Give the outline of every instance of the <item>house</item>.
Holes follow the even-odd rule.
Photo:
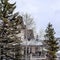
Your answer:
[[[21,44],[23,48],[22,54],[25,56],[22,58],[25,58],[26,54],[26,46],[27,48],[27,57],[33,59],[31,60],[38,59],[43,60],[41,59],[45,60],[46,58],[46,50],[43,45],[41,41],[38,41],[34,39],[33,40],[27,41],[26,40],[23,42]]]
[[[42,41],[38,39],[38,34],[36,38],[34,36],[33,30],[32,29],[28,29],[25,28],[21,29],[21,32],[15,36],[18,36],[22,42],[21,44],[22,50],[21,52],[23,56],[22,58],[26,59],[24,58],[26,58],[26,54],[27,54],[27,57],[31,60],[30,58],[32,58],[32,60],[36,57],[36,59],[41,59],[45,60],[46,58],[46,50],[43,45]],[[26,48],[27,46],[27,50]],[[26,52],[26,51],[27,51],[28,52]]]

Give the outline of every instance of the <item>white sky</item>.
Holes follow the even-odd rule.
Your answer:
[[[36,28],[38,32],[42,27],[42,29],[46,29],[48,23],[51,22],[52,23],[56,33],[57,38],[58,37],[60,37],[60,26],[59,28],[60,24],[60,0],[11,0],[11,2],[15,2],[14,1],[16,2],[16,7],[17,5],[16,10],[17,11],[21,13],[22,12],[26,13],[26,12],[32,15],[30,16],[33,16],[34,20],[36,24]]]

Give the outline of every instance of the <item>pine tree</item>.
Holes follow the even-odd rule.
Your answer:
[[[8,60],[8,57],[12,57],[9,55],[9,51],[13,49],[12,46],[10,49],[9,44],[16,43],[20,44],[20,39],[15,35],[19,33],[20,33],[20,27],[19,29],[18,25],[21,25],[22,21],[22,17],[17,14],[19,13],[13,13],[16,7],[15,5],[16,3],[11,4],[10,2],[9,4],[9,0],[0,0],[0,23],[1,21],[0,26],[0,43],[1,53],[0,57],[1,56],[0,60],[3,60],[4,55],[6,58],[6,60]]]
[[[56,57],[56,53],[58,49],[58,45],[57,47],[58,44],[56,39],[55,38],[54,33],[55,35],[54,28],[51,26],[53,25],[49,23],[47,29],[46,28],[45,40],[44,41],[46,45],[47,53],[47,57],[48,59],[46,60],[57,60],[55,59]]]

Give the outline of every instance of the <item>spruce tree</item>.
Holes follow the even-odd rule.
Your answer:
[[[45,40],[44,41],[46,45],[47,53],[47,60],[56,60],[56,53],[58,49],[58,45],[57,47],[58,44],[56,39],[54,35],[55,34],[54,27],[53,29],[52,24],[49,23],[47,28],[45,32],[46,32],[45,36]]]
[[[8,57],[12,57],[9,55],[10,50],[14,49],[11,47],[10,49],[9,44],[16,43],[20,44],[20,40],[19,39],[16,35],[16,34],[20,33],[20,28],[17,26],[21,25],[22,21],[22,17],[17,14],[19,13],[13,13],[16,7],[15,5],[16,3],[11,4],[10,2],[9,4],[9,0],[0,0],[0,23],[1,21],[0,26],[0,50],[1,48],[0,52],[1,51],[0,55],[1,53],[0,57],[1,55],[0,60],[3,60],[4,57],[7,57],[4,59],[8,60]]]

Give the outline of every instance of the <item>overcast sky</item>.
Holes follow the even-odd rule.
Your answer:
[[[17,11],[19,11],[21,13],[22,12],[31,14],[31,17],[32,15],[36,24],[36,28],[38,32],[41,28],[44,29],[46,28],[48,23],[51,22],[52,23],[56,33],[57,38],[58,37],[60,37],[60,26],[59,28],[60,24],[60,0],[11,0],[11,2],[15,2],[14,1],[16,2],[16,7],[17,5],[16,10]]]

